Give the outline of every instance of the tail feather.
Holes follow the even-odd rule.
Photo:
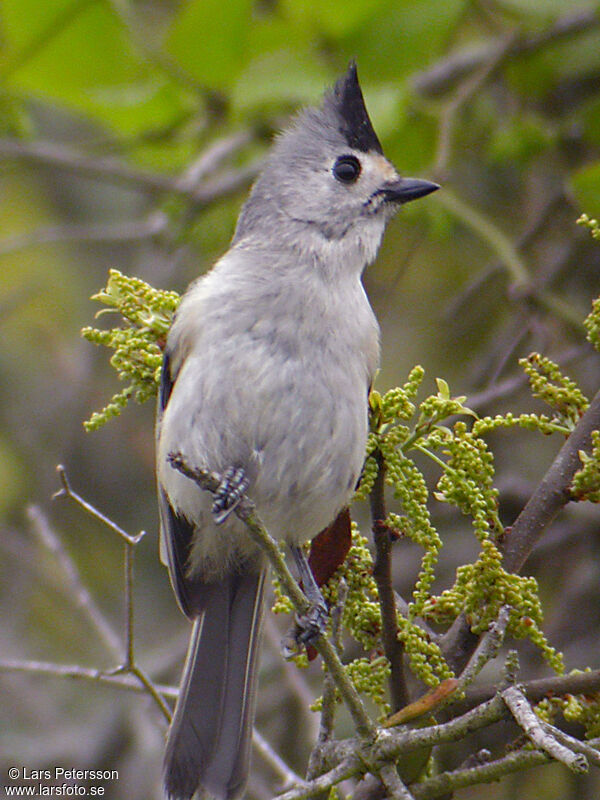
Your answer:
[[[168,737],[165,758],[165,789],[172,800],[190,800],[199,786],[221,800],[230,800],[241,795],[247,778],[256,688],[258,642],[262,613],[264,573],[226,576],[221,582],[203,586],[203,613],[195,620],[178,700]]]

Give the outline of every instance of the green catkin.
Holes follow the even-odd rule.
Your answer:
[[[507,637],[530,639],[556,673],[563,673],[562,656],[551,647],[542,631],[543,617],[536,579],[505,572],[498,543],[504,533],[499,514],[493,456],[484,437],[499,429],[522,429],[547,435],[557,433],[567,436],[590,404],[577,385],[549,358],[534,353],[521,361],[534,395],[550,407],[550,414],[514,413],[479,418],[465,405],[466,397],[452,397],[447,382],[437,379],[437,392],[416,403],[425,375],[422,366],[413,367],[404,385],[382,394],[375,390],[369,394],[370,425],[364,470],[354,499],[367,501],[382,468],[385,485],[400,507],[388,513],[385,524],[393,537],[410,539],[423,550],[407,615],[397,614],[398,636],[404,646],[411,670],[430,687],[453,675],[439,649],[416,620],[449,626],[461,612],[466,614],[474,633],[484,633],[504,605],[511,606]],[[180,298],[176,293],[156,290],[144,282],[111,269],[106,287],[93,298],[106,306],[100,313],[114,312],[121,316],[121,325],[108,330],[87,327],[81,332],[87,340],[114,350],[110,362],[126,386],[85,424],[88,430],[96,429],[121,412],[131,400],[141,403],[157,394],[164,342]],[[359,692],[373,700],[382,715],[388,714],[387,683],[390,669],[381,645],[381,616],[371,554],[367,541],[352,523],[352,546],[346,560],[322,590],[329,605],[337,604],[340,580],[346,584],[341,628],[365,651],[346,665],[347,674]],[[432,590],[443,540],[432,522],[430,506],[434,501],[446,503],[468,519],[480,550],[474,562],[458,567],[454,584],[435,595]],[[589,735],[600,735],[600,703],[594,698],[551,699],[537,705],[539,715],[560,713],[585,724]],[[600,502],[600,432],[594,432],[592,453],[580,453],[582,465],[571,486],[574,499]],[[590,341],[600,351],[600,298],[585,323]],[[292,614],[292,605],[275,580],[275,612]],[[439,472],[435,488],[429,489],[420,465],[427,458]],[[600,238],[598,222],[581,217],[594,237]],[[304,652],[295,659],[301,665],[308,664]]]

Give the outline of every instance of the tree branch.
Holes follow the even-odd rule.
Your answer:
[[[54,557],[62,573],[64,583],[63,587],[70,595],[75,606],[80,609],[91,623],[105,646],[114,659],[119,660],[123,658],[123,649],[120,637],[113,626],[96,603],[88,589],[84,584],[75,563],[64,547],[59,537],[50,525],[46,517],[38,506],[30,506],[27,510],[27,515],[32,525],[33,531],[38,539]]]
[[[40,674],[56,677],[87,681],[105,685],[115,688],[138,693],[147,693],[146,687],[134,676],[121,671],[108,671],[76,665],[70,665],[30,660],[0,659],[0,672],[12,672]],[[178,688],[161,684],[154,684],[154,688],[165,698],[176,700],[178,693]]]
[[[21,159],[33,163],[66,170],[81,176],[126,186],[132,189],[150,194],[176,194],[184,197],[199,207],[203,207],[248,185],[260,169],[260,162],[256,162],[246,167],[225,172],[218,177],[198,185],[192,185],[186,173],[181,176],[171,176],[147,171],[134,168],[112,158],[92,157],[51,142],[24,142],[19,140],[5,138],[0,140],[0,157]]]
[[[508,709],[502,698],[498,696],[450,722],[414,729],[405,728],[381,731],[376,741],[371,744],[355,739],[348,739],[341,742],[333,742],[328,745],[326,758],[332,768],[318,778],[279,796],[277,800],[302,800],[328,790],[341,780],[368,772],[378,773],[382,762],[394,762],[405,753],[442,743],[459,740],[472,731],[494,724],[509,715]],[[419,793],[417,787],[421,784],[415,784],[411,789],[414,797],[426,797]]]
[[[506,775],[546,763],[551,759],[545,753],[537,750],[521,750],[516,752],[511,752],[507,756],[485,764],[445,772],[427,779],[412,787],[415,800],[431,800],[438,797],[446,797],[456,790],[474,785],[496,782]]]
[[[530,706],[526,698],[518,688],[511,686],[502,692],[501,696],[517,723],[537,748],[545,752],[554,759],[562,763],[575,773],[585,772],[590,768],[586,758],[581,752],[575,752],[557,740],[547,729],[553,726],[542,727],[538,718]]]
[[[582,467],[578,451],[590,449],[592,431],[600,429],[600,390],[593,399],[588,409],[564,444],[545,475],[536,488],[529,500],[500,544],[503,555],[503,567],[510,572],[519,572],[547,527],[566,504],[572,499],[570,487],[575,473]],[[443,651],[445,657],[453,668],[460,670],[477,645],[478,639],[470,630],[469,623],[463,613],[455,621],[443,637]]]
[[[534,704],[548,697],[562,697],[566,695],[593,694],[600,691],[600,669],[587,672],[578,672],[567,675],[556,676],[524,682],[519,686],[529,701]],[[465,701],[458,701],[454,709],[464,711],[468,708],[472,708],[492,698],[497,692],[495,686],[484,687],[470,690]]]
[[[321,774],[324,770],[323,748],[332,739],[336,705],[335,686],[331,673],[326,672],[324,679],[319,730],[316,743],[310,754],[306,773],[309,780],[314,778]],[[344,607],[347,595],[347,583],[342,579],[339,584],[338,591],[338,603],[330,610],[332,631],[331,638],[335,648],[341,657],[342,649],[342,629],[341,625]]]
[[[263,759],[279,776],[283,781],[283,787],[302,785],[304,782],[300,775],[293,771],[274,750],[266,739],[254,727],[253,732],[253,744],[257,752],[261,755]]]
[[[31,247],[56,243],[71,242],[97,243],[108,244],[113,243],[142,241],[155,238],[168,230],[168,217],[159,211],[145,219],[103,224],[70,224],[50,226],[8,237],[0,241],[0,256]]]
[[[453,130],[460,110],[492,75],[503,62],[513,47],[517,37],[516,31],[512,31],[492,44],[485,60],[464,81],[458,88],[455,94],[442,111],[439,128],[438,142],[433,173],[439,180],[443,179],[450,159]]]
[[[494,49],[497,41],[493,40],[478,47],[474,47],[455,53],[415,76],[412,82],[413,89],[419,94],[433,96],[441,94],[452,88],[457,82],[478,69],[490,60],[490,54]],[[595,9],[586,9],[559,18],[547,29],[540,33],[520,36],[506,54],[506,57],[522,55],[539,50],[567,38],[572,37],[597,27],[600,23],[600,16]]]
[[[258,518],[253,505],[247,497],[243,497],[241,502],[236,507],[234,512],[239,519],[245,523],[249,535],[267,557],[278,579],[292,602],[297,613],[303,616],[309,609],[309,603],[288,568],[277,542],[270,536]],[[348,708],[357,731],[362,738],[370,740],[375,736],[376,727],[369,717],[357,692],[347,675],[344,667],[330,641],[321,634],[312,644],[319,653],[335,681],[338,689]],[[218,476],[205,470],[191,468],[181,454],[170,453],[168,457],[172,466],[197,484],[201,489],[213,493],[219,488],[220,482]]]
[[[381,767],[378,771],[379,776],[386,791],[386,798],[393,800],[414,800],[413,795],[403,783],[399,776],[395,765],[388,763]]]
[[[459,681],[460,688],[464,690],[475,678],[485,665],[496,656],[503,642],[510,615],[510,606],[503,606],[500,610],[498,617],[490,626],[489,630],[484,634],[472,656],[460,676]]]
[[[112,671],[116,674],[124,673],[133,675],[153,699],[167,721],[171,721],[171,711],[161,694],[147,675],[136,662],[134,644],[133,572],[133,564],[134,550],[145,535],[144,531],[132,536],[103,514],[74,491],[71,486],[63,466],[58,464],[57,469],[63,488],[54,494],[54,498],[63,496],[68,497],[75,501],[83,510],[118,534],[124,543],[125,553],[125,593],[126,615],[125,632],[126,638],[124,659],[119,667]],[[120,646],[117,639],[116,648],[112,649],[118,660],[122,658]],[[78,574],[73,564],[72,569],[78,578]],[[87,593],[87,589],[81,585],[82,592]]]
[[[575,474],[582,466],[578,451],[586,451],[590,449],[592,432],[600,429],[600,390],[593,399],[588,409],[564,444],[540,483],[512,526],[507,532],[501,545],[503,553],[503,565],[508,572],[519,572],[542,534],[563,507],[573,499],[570,488]]]
[[[370,496],[370,502],[373,538],[376,552],[373,570],[373,577],[377,585],[382,625],[382,638],[385,655],[390,664],[391,672],[389,681],[393,710],[397,711],[409,702],[403,662],[404,648],[398,637],[397,614],[392,579],[391,551],[392,547],[391,533],[385,525],[386,513],[384,489],[385,481],[385,464],[382,454],[378,451],[375,455],[378,465],[378,472]]]

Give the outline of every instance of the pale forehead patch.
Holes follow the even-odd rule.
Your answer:
[[[377,153],[370,153],[369,157],[373,162],[376,167],[382,174],[386,180],[395,180],[398,176],[396,170],[392,164],[382,155]]]
[[[386,181],[393,181],[398,179],[398,173],[392,164],[381,154],[371,151],[363,156],[363,164],[368,164],[371,169],[382,177]]]

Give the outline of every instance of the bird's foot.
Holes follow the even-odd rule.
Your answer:
[[[239,504],[242,499],[249,484],[248,480],[243,469],[231,467],[224,472],[219,486],[215,492],[213,504],[211,509],[214,521],[218,524],[223,523]]]
[[[308,646],[326,630],[328,614],[328,609],[321,592],[315,581],[311,568],[301,547],[291,544],[290,549],[295,560],[304,592],[309,604],[308,610],[303,615],[296,615],[295,621],[284,637],[281,644],[282,651],[285,658],[291,658],[299,652],[303,646]]]
[[[309,646],[321,635],[325,633],[328,616],[328,610],[324,600],[320,602],[312,604],[304,615],[296,615],[294,624],[289,629],[281,640],[281,649],[283,657],[288,660],[299,654],[303,648]]]
[[[325,632],[328,618],[328,609],[322,596],[320,601],[311,605],[308,611],[303,615],[296,615],[295,625],[296,635],[296,640],[301,644],[309,644],[317,637]]]

